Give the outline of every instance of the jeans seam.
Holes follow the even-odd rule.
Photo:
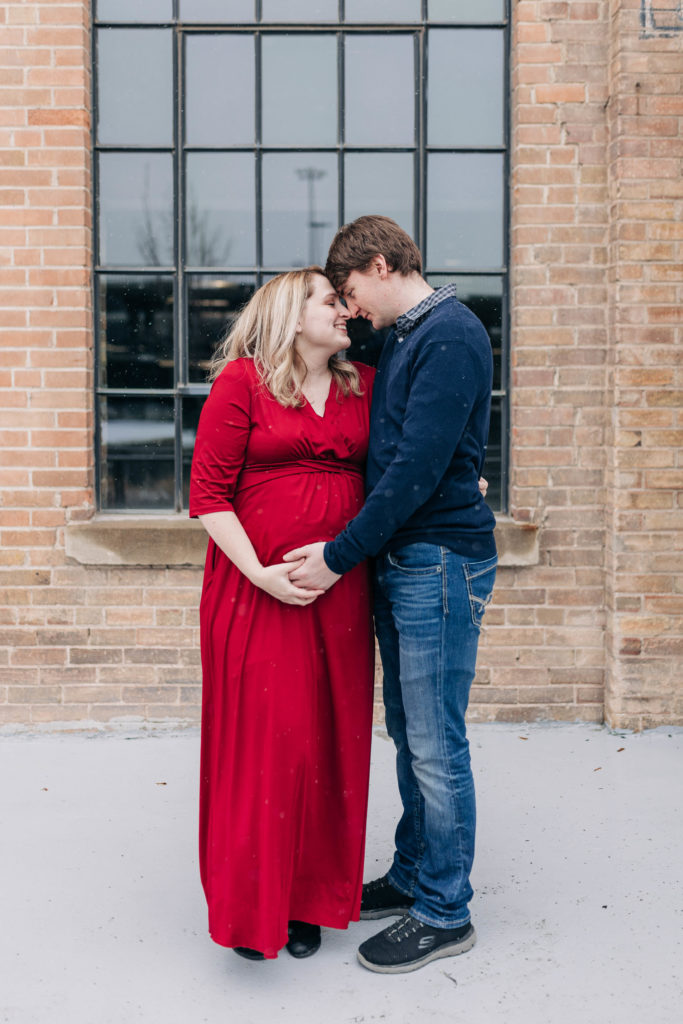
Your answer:
[[[442,557],[442,596],[443,612],[444,616],[448,616],[449,612],[447,582],[447,577],[448,575],[447,570],[446,549],[442,547],[441,549]]]
[[[418,851],[415,863],[414,875],[411,881],[411,890],[410,897],[414,895],[415,887],[418,883],[419,876],[424,858],[426,845],[421,825],[422,795],[416,780],[415,787],[417,797],[415,804],[416,810],[415,833],[418,837]]]
[[[409,877],[409,890],[406,894],[400,886],[394,886],[405,895],[414,899],[415,888],[418,884],[419,875],[424,857],[426,846],[424,835],[424,831],[421,826],[422,795],[417,781],[413,775],[414,782],[413,803],[414,807],[413,814],[413,827],[417,850],[412,871]],[[405,734],[405,740],[409,748],[406,726],[406,717],[400,678],[400,661],[399,663],[399,676],[398,683],[403,715],[403,730]],[[400,642],[400,633],[395,618],[393,606],[389,601],[391,617]],[[386,557],[390,567],[401,571],[399,567],[394,566],[388,553]],[[391,868],[388,874],[391,882]]]
[[[444,677],[445,673],[444,656],[446,646],[445,621],[442,621],[442,631],[441,644],[442,656],[440,660],[439,673],[440,740],[442,751],[442,760],[447,769],[449,786],[448,788],[453,816],[452,820],[457,822],[461,826],[461,816],[459,812],[457,794],[457,787],[452,773],[450,759],[448,755],[448,746],[446,734],[444,687]],[[458,862],[462,873],[465,857],[462,842],[462,827],[457,827],[456,831],[458,852]]]

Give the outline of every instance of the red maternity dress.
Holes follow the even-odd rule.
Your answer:
[[[359,917],[369,770],[374,652],[368,575],[364,564],[354,568],[309,607],[285,605],[251,584],[210,539],[200,608],[203,691],[200,804],[200,871],[208,904],[210,936],[220,945],[253,947],[272,959],[286,943],[289,919],[342,928]],[[359,363],[364,396],[340,396],[333,381],[322,418],[308,405],[285,409],[259,382],[252,360],[242,358],[229,363],[214,384],[201,415],[192,465],[190,516],[225,510],[235,510],[263,565],[280,562],[285,552],[304,543],[332,539],[359,510],[364,498],[363,469],[367,451],[373,370]]]

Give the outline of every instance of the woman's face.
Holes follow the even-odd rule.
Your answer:
[[[312,281],[312,291],[305,303],[297,331],[295,347],[301,356],[319,354],[328,358],[334,354],[349,347],[350,341],[347,332],[346,324],[350,314],[329,281],[321,275],[315,275]]]

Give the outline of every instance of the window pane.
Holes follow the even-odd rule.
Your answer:
[[[427,96],[428,104],[428,141],[430,145],[483,146],[503,144],[503,102],[504,36],[502,30],[473,29],[447,30],[431,30],[428,39],[428,55],[429,77]],[[459,97],[466,97],[464,103]]]
[[[345,159],[345,197],[344,220],[348,222],[365,214],[380,214],[396,220],[409,234],[414,235],[414,159],[411,153],[364,153],[360,154],[348,153]]]
[[[264,36],[262,44],[263,85],[262,141],[265,145],[310,146],[334,145],[337,140],[337,79],[336,38],[331,35]]]
[[[255,209],[254,156],[250,153],[188,153],[187,158],[187,185],[186,208],[187,264],[193,266],[252,266],[255,261]]]
[[[228,24],[236,22],[254,22],[254,0],[180,0],[180,7],[179,11],[181,21],[194,22],[221,23]]]
[[[99,239],[101,264],[141,266],[164,266],[173,264],[173,192],[172,159],[170,154],[148,153],[101,153],[99,160]]]
[[[336,22],[338,17],[338,0],[287,0],[286,4],[281,0],[262,0],[262,13],[261,18],[263,22],[300,22],[315,23],[327,21]]]
[[[346,22],[364,22],[368,23],[381,22],[422,22],[421,5],[421,0],[346,0],[345,9]]]
[[[188,35],[186,41],[186,88],[185,111],[186,138],[188,145],[207,146],[254,144],[254,40],[252,35],[228,35]]]
[[[352,343],[347,351],[347,357],[352,360],[362,362],[375,368],[378,364],[384,342],[389,333],[389,329],[374,330],[369,322],[362,318],[356,317],[347,321],[348,333]]]
[[[144,4],[138,0],[97,0],[97,16],[99,20],[114,22],[149,23],[171,21],[173,16],[172,9],[172,0],[144,0]]]
[[[503,21],[505,17],[505,0],[429,0],[428,7],[429,20],[468,23],[486,23]]]
[[[486,328],[490,338],[493,352],[494,367],[493,378],[493,390],[499,390],[503,387],[502,370],[502,317],[503,279],[499,277],[477,275],[473,276],[428,275],[428,283],[437,288],[452,282],[456,284],[458,299],[472,311],[482,322]]]
[[[414,114],[415,110],[414,46],[413,35],[386,35],[346,35],[345,40],[345,80],[346,142],[353,145],[387,146],[392,145],[411,146],[415,144]]]
[[[263,261],[265,266],[287,268],[325,262],[328,249],[338,225],[338,177],[336,156],[332,154],[302,152],[294,154],[263,154]]]
[[[102,459],[101,504],[105,510],[126,509],[174,509],[174,402],[172,398],[107,396],[100,399],[100,428]]]
[[[503,510],[502,470],[503,466],[503,453],[502,444],[505,436],[503,420],[504,414],[503,401],[500,397],[492,399],[488,444],[485,459],[483,474],[489,484],[486,501],[490,508],[495,511]]]
[[[428,159],[427,200],[427,239],[428,267],[433,268],[471,268],[494,269],[503,265],[503,154],[452,154],[432,153]]]
[[[169,276],[144,276],[100,275],[99,280],[99,334],[100,386],[114,388],[172,388],[174,383],[173,332],[173,279]]]
[[[173,90],[172,79],[172,34],[170,30],[141,29],[100,29],[98,33],[98,138],[101,143],[118,144],[173,145],[172,111]]]
[[[189,352],[189,369],[188,378],[190,382],[206,382],[210,361],[217,344],[225,336],[237,313],[247,302],[255,290],[255,277],[234,275],[213,276],[188,274],[188,304],[189,326],[188,342]]]
[[[183,506],[186,510],[189,506],[189,497],[191,465],[199,418],[206,396],[189,396],[182,399],[182,478]]]

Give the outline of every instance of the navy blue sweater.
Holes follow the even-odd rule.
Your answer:
[[[492,354],[488,334],[478,318],[454,297],[441,301],[401,342],[393,329],[382,350],[375,380],[371,414],[366,501],[361,511],[334,540],[325,545],[324,557],[329,569],[341,575],[369,556],[375,556],[418,541],[442,545],[474,561],[491,558],[496,552],[493,530],[496,523],[478,488],[478,478],[482,474],[489,424],[492,377]]]

